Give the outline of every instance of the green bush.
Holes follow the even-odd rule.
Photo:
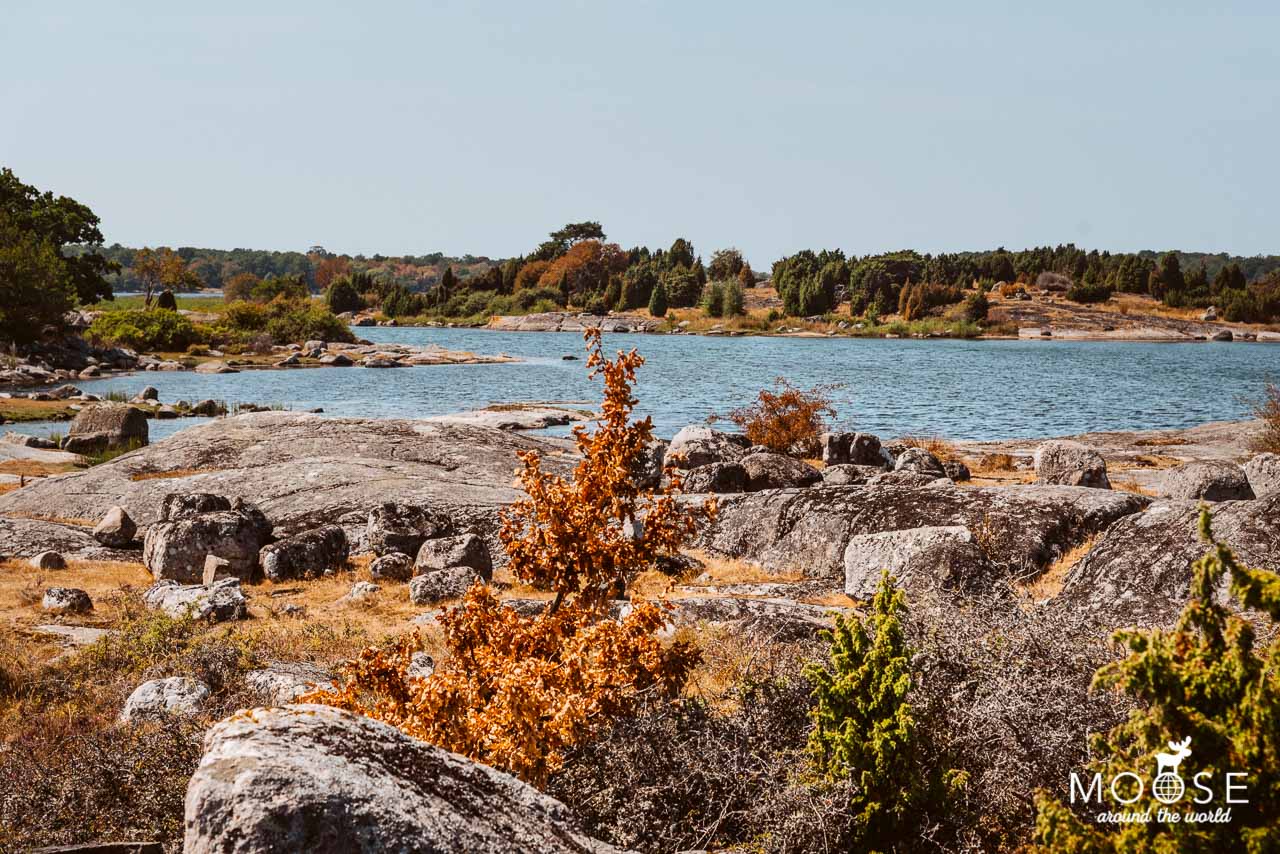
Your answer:
[[[721,317],[735,317],[744,314],[744,294],[741,284],[736,281],[730,281],[724,285]]]
[[[980,289],[978,292],[968,297],[964,303],[964,315],[967,320],[974,322],[979,322],[987,319],[989,312],[990,304],[985,292]]]
[[[1099,303],[1107,301],[1113,295],[1113,288],[1105,282],[1079,282],[1072,286],[1066,293],[1066,298],[1074,302],[1085,304]]]
[[[518,290],[514,295],[516,303],[520,309],[527,311],[555,311],[564,306],[563,293],[556,287],[536,287]],[[539,304],[544,306],[548,303],[552,304],[552,308],[536,308]]]
[[[702,301],[703,307],[708,316],[718,318],[724,316],[724,284],[719,282],[708,283],[705,289]]]
[[[356,312],[364,309],[364,302],[359,292],[353,284],[351,277],[339,277],[330,284],[325,294],[325,298],[329,311],[336,315],[346,312]]]
[[[1038,798],[1037,836],[1047,851],[1100,852],[1275,852],[1280,841],[1280,706],[1280,643],[1272,640],[1255,650],[1256,626],[1221,602],[1217,593],[1228,575],[1230,593],[1243,606],[1280,621],[1280,574],[1241,567],[1228,547],[1214,541],[1207,509],[1200,517],[1200,534],[1211,550],[1193,565],[1190,597],[1175,630],[1123,630],[1113,637],[1129,649],[1128,657],[1097,670],[1094,687],[1115,689],[1139,701],[1128,720],[1091,740],[1092,769],[1110,782],[1116,774],[1150,774],[1153,755],[1168,750],[1167,741],[1189,738],[1193,753],[1179,774],[1187,779],[1186,798],[1167,807],[1172,812],[1230,810],[1230,822],[1137,822],[1107,827],[1089,823],[1043,791]],[[1136,801],[1128,805],[1107,805],[1103,809],[1139,812],[1164,808],[1147,785]],[[1228,807],[1224,775],[1241,772],[1247,789]],[[1207,771],[1207,792],[1189,785]],[[1262,632],[1264,637],[1275,638],[1273,625]]]
[[[668,308],[668,301],[666,287],[662,282],[658,282],[654,287],[652,291],[648,306],[649,313],[654,317],[660,318],[666,315]]]
[[[137,350],[156,351],[184,351],[192,344],[201,343],[201,333],[186,317],[167,309],[121,310],[104,312],[93,321],[88,331],[89,338],[98,344],[122,346]]]
[[[294,342],[298,343],[308,340],[319,340],[328,342],[353,341],[354,337],[346,324],[325,309],[315,306],[294,306],[273,316],[267,325],[266,332],[278,343]]]

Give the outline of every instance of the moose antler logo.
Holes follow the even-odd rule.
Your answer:
[[[1179,765],[1192,753],[1189,747],[1192,737],[1188,736],[1180,742],[1169,741],[1168,745],[1172,753],[1161,752],[1156,754],[1157,773],[1152,786],[1152,794],[1162,803],[1171,804],[1181,798],[1186,788],[1178,772]]]

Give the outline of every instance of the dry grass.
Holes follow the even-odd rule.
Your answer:
[[[26,398],[0,398],[0,421],[12,421],[17,422],[55,420],[65,420],[74,417],[76,413],[66,401],[39,401]]]
[[[1034,579],[1019,586],[1020,591],[1035,602],[1055,597],[1061,591],[1067,575],[1094,547],[1100,535],[1094,535],[1065,552],[1049,566],[1046,571]]]
[[[0,483],[0,495],[6,494],[20,488],[20,484],[12,482]]]
[[[1253,415],[1263,422],[1263,428],[1250,442],[1250,450],[1261,453],[1265,452],[1280,453],[1280,386],[1273,382],[1268,382],[1262,399],[1253,403]]]
[[[23,512],[9,512],[4,514],[14,518],[21,518],[67,525],[92,528],[96,527],[100,520],[75,517],[61,517],[54,514],[46,514]]]
[[[1134,442],[1134,446],[1145,447],[1160,447],[1177,446],[1186,444],[1185,438],[1177,437],[1150,437],[1152,438],[1141,439]]]
[[[974,471],[995,472],[1007,472],[1016,470],[1015,457],[1006,453],[994,453],[985,455],[972,467]]]
[[[208,473],[212,473],[218,471],[218,469],[206,468],[189,468],[160,472],[143,472],[130,475],[130,480],[134,482],[161,479],[170,479],[183,478]]]
[[[28,459],[10,459],[0,462],[0,473],[29,477],[44,477],[74,471],[78,468],[74,463],[52,463]]]
[[[55,621],[40,609],[39,602],[45,588],[53,586],[80,588],[86,591],[96,603],[125,586],[145,586],[151,582],[151,575],[142,564],[98,561],[68,561],[68,568],[61,570],[34,570],[23,560],[13,559],[0,563],[0,626],[23,629],[38,623]],[[77,618],[76,623],[84,625],[104,625],[113,619],[108,610],[97,609],[92,614]],[[38,590],[40,595],[32,596],[32,590]]]
[[[697,574],[699,580],[693,583],[717,586],[731,584],[778,583],[802,581],[805,575],[801,571],[783,572],[769,572],[758,565],[747,561],[713,554],[701,550],[689,549],[685,553],[701,562],[704,566]]]
[[[1133,480],[1112,480],[1111,482],[1114,490],[1127,492],[1148,497],[1157,497],[1157,493]]]

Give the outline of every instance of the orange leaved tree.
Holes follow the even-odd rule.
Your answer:
[[[827,429],[826,418],[835,416],[830,395],[839,385],[820,385],[807,390],[796,387],[783,378],[777,377],[774,390],[762,389],[753,403],[731,410],[727,416],[712,416],[711,421],[726,418],[741,428],[753,445],[765,446],[774,452],[799,456],[815,456],[820,448],[820,437]]]
[[[662,607],[634,599],[622,619],[610,619],[608,596],[664,554],[675,551],[693,532],[696,513],[678,503],[671,491],[656,493],[636,487],[634,475],[653,433],[649,418],[633,423],[631,387],[643,359],[633,351],[611,360],[604,358],[599,330],[587,331],[590,375],[604,377],[604,408],[596,430],[574,429],[582,459],[570,479],[546,473],[536,452],[521,453],[520,481],[528,496],[512,506],[499,533],[514,577],[555,594],[544,612],[529,617],[503,605],[487,585],[477,581],[458,606],[445,609],[439,617],[449,655],[429,678],[415,680],[406,675],[418,638],[405,636],[388,648],[371,648],[347,666],[344,684],[332,691],[315,691],[303,699],[330,704],[386,721],[413,735],[513,773],[540,787],[561,764],[568,749],[592,736],[611,719],[627,714],[646,693],[676,694],[697,660],[697,652],[683,643],[665,644],[656,636],[667,620]]]

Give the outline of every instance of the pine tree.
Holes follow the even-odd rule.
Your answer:
[[[665,285],[660,280],[654,287],[649,302],[648,309],[651,316],[659,318],[664,317],[667,312],[668,304],[666,289]]]
[[[734,317],[744,314],[744,297],[741,285],[735,281],[730,281],[724,285],[721,316],[726,317]]]
[[[1208,510],[1201,512],[1200,533],[1211,549],[1192,566],[1191,596],[1174,631],[1119,631],[1114,638],[1129,649],[1129,656],[1097,671],[1094,686],[1119,690],[1139,701],[1128,720],[1093,740],[1090,753],[1098,758],[1091,768],[1110,781],[1115,773],[1149,774],[1156,753],[1166,750],[1168,740],[1189,738],[1192,752],[1179,774],[1190,782],[1203,772],[1213,798],[1192,804],[1191,799],[1207,797],[1188,783],[1184,798],[1169,806],[1173,812],[1210,812],[1226,806],[1225,773],[1244,773],[1246,803],[1232,803],[1230,823],[1153,822],[1094,826],[1045,793],[1038,795],[1037,836],[1045,851],[1102,852],[1274,852],[1280,839],[1280,685],[1280,643],[1274,642],[1255,652],[1255,626],[1217,600],[1222,580],[1229,575],[1231,593],[1242,605],[1280,621],[1280,574],[1239,566],[1230,549],[1214,540]],[[1122,808],[1128,812],[1162,807],[1148,787],[1138,801]]]
[[[925,790],[916,759],[916,723],[907,697],[911,686],[910,655],[899,616],[905,611],[904,597],[887,571],[882,576],[867,618],[837,616],[833,630],[823,634],[830,642],[829,664],[811,663],[804,672],[814,684],[814,726],[808,746],[818,771],[829,781],[848,779],[853,783],[850,807],[856,826],[855,850],[867,850],[868,844],[884,851],[908,832]]]

